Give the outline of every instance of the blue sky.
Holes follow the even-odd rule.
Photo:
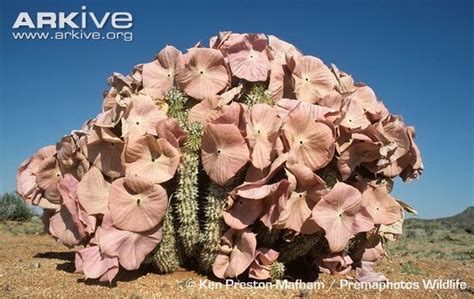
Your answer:
[[[202,1],[198,4],[184,1],[14,1],[0,0],[1,41],[0,46],[0,192],[14,190],[16,167],[40,147],[51,144],[100,111],[103,90],[107,89],[106,78],[114,71],[128,73],[135,64],[148,61],[167,43],[184,50],[200,40],[207,44],[208,38],[221,30],[231,30],[237,32],[262,32],[276,35],[295,44],[305,53],[320,57],[328,64],[333,63],[356,79],[370,85],[392,113],[403,115],[407,123],[416,126],[417,142],[421,149],[426,171],[418,182],[396,184],[394,194],[414,206],[419,212],[419,217],[435,217],[452,215],[473,204],[473,66],[473,9],[471,1],[245,1]],[[17,41],[11,37],[11,27],[20,11],[35,13],[39,11],[80,11],[82,4],[98,15],[108,11],[130,11],[134,17],[134,42],[112,41]]]

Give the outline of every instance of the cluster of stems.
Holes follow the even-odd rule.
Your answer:
[[[222,216],[222,210],[225,208],[229,190],[243,181],[243,175],[238,176],[224,187],[212,182],[208,183],[206,195],[202,198],[203,203],[199,206],[199,190],[200,192],[199,177],[201,169],[200,155],[202,134],[203,129],[201,124],[188,122],[189,99],[177,89],[172,89],[167,95],[166,99],[169,104],[168,115],[178,121],[181,128],[187,132],[188,136],[182,150],[182,161],[178,169],[174,193],[168,210],[163,221],[163,239],[153,253],[152,259],[157,269],[162,273],[170,273],[175,271],[184,263],[198,266],[201,271],[210,272],[219,250],[220,239],[227,228]],[[270,272],[272,280],[281,279],[285,272],[285,263],[305,254],[318,243],[319,236],[298,236],[294,242],[283,244],[279,259],[271,265]],[[271,96],[263,86],[255,85],[250,87],[244,96],[244,103],[250,107],[259,103],[272,104]],[[253,227],[260,245],[264,247],[272,248],[281,235],[281,230],[268,230],[262,223],[258,222]],[[195,257],[199,257],[196,262]]]

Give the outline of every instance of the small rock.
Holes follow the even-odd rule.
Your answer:
[[[41,265],[40,262],[34,262],[32,263],[31,264],[31,268],[35,269],[40,268]]]
[[[6,282],[3,286],[3,291],[6,292],[10,292],[11,290],[11,286],[7,283]]]
[[[301,289],[300,289],[299,293],[299,297],[304,298],[302,297],[306,297],[310,295],[310,290],[305,288]]]

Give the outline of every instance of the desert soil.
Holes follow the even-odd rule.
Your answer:
[[[185,297],[228,297],[235,296],[252,298],[277,297],[356,297],[369,298],[376,297],[385,298],[390,297],[407,298],[474,297],[473,260],[460,260],[425,258],[415,258],[408,253],[390,260],[386,259],[376,267],[376,270],[384,273],[391,282],[418,282],[421,289],[415,290],[349,290],[340,288],[340,280],[349,276],[338,276],[320,275],[318,282],[324,283],[324,287],[319,283],[319,289],[309,287],[297,289],[257,288],[219,288],[199,287],[200,282],[208,278],[192,272],[183,270],[169,275],[158,275],[149,264],[136,271],[126,271],[122,269],[113,284],[100,284],[95,280],[86,280],[82,274],[74,273],[74,251],[78,249],[69,249],[55,242],[50,236],[42,234],[29,234],[13,232],[2,224],[0,228],[0,297],[122,297],[140,298],[159,297],[170,297],[174,298]],[[467,290],[455,290],[423,289],[422,279],[459,279],[467,284]],[[429,244],[425,246],[436,246],[436,244]],[[348,275],[354,275],[353,271]]]

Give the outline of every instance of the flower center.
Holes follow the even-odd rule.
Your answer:
[[[136,201],[137,205],[140,205],[141,200],[139,197]]]
[[[221,152],[221,149],[217,149],[216,153],[217,151],[217,154],[221,154],[222,150]]]
[[[114,146],[114,143],[110,143],[111,146]]]
[[[136,125],[139,125],[141,123],[138,121],[136,121]]]
[[[303,140],[300,140],[299,143],[301,145],[303,145],[304,141],[303,143]]]
[[[201,75],[205,72],[201,70],[199,73],[200,73]]]

